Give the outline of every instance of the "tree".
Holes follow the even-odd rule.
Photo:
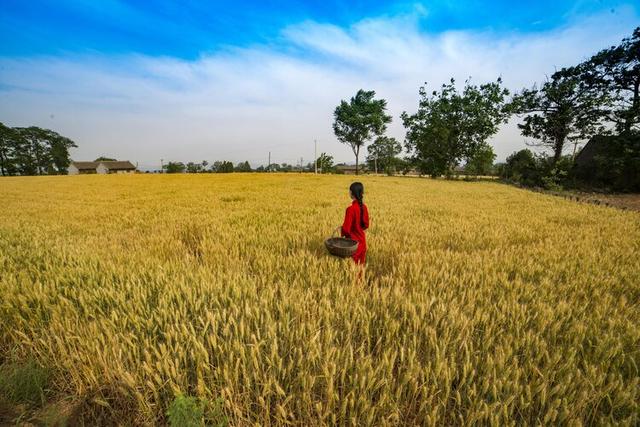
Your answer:
[[[246,162],[239,162],[235,168],[236,173],[237,172],[251,172],[252,170],[250,165],[248,161],[244,161]]]
[[[465,166],[466,171],[474,175],[487,175],[491,173],[494,161],[496,157],[492,147],[486,144],[479,147],[468,160]]]
[[[383,99],[374,99],[375,91],[365,91],[360,89],[355,96],[351,98],[349,102],[342,100],[335,110],[333,127],[334,133],[340,142],[344,143],[350,146],[356,158],[356,175],[358,172],[359,156],[360,150],[372,137],[381,135],[385,132],[387,124],[391,122],[391,116],[385,114],[387,102]]]
[[[12,128],[0,123],[0,172],[2,176],[11,175],[15,174],[16,170],[15,161],[15,154],[16,148],[20,143],[19,139],[20,137]]]
[[[234,167],[232,162],[228,161],[215,161],[213,165],[212,169],[215,168],[215,172],[218,173],[230,173],[234,171]]]
[[[184,173],[186,169],[186,166],[181,162],[170,162],[163,166],[165,173]]]
[[[102,156],[95,159],[95,162],[108,161],[116,161],[116,159],[115,158],[111,158]]]
[[[389,174],[392,173],[399,164],[397,156],[401,153],[402,149],[401,143],[392,137],[380,136],[373,143],[367,147],[368,152],[367,161],[369,169],[373,169],[377,174],[379,170],[384,171]]]
[[[45,130],[44,134],[48,141],[49,157],[52,161],[53,165],[49,165],[49,174],[52,170],[51,166],[53,166],[55,173],[62,174],[66,174],[70,163],[70,156],[69,149],[77,146],[73,141],[50,130]]]
[[[69,153],[69,149],[77,146],[73,141],[51,130],[31,126],[27,128],[13,128],[18,133],[21,144],[15,151],[16,155],[15,157],[19,172],[24,175],[35,175],[65,173],[70,162]]]
[[[511,105],[504,101],[509,92],[503,86],[500,78],[495,82],[476,86],[465,80],[464,90],[460,94],[455,86],[455,80],[451,79],[448,84],[443,84],[440,91],[433,91],[429,96],[424,86],[419,89],[420,99],[417,113],[412,115],[403,112],[402,117],[404,125],[407,129],[405,143],[407,151],[412,155],[411,160],[421,171],[434,177],[442,175],[451,176],[453,170],[462,160],[472,158],[477,149],[484,146],[487,139],[496,133],[500,124],[506,122],[511,112]]]
[[[292,166],[286,163],[282,163],[279,168],[279,171],[284,172],[289,172],[292,170]]]
[[[329,173],[333,171],[334,167],[334,161],[333,157],[324,152],[323,151],[316,161],[317,166],[319,173]]]
[[[553,151],[552,163],[556,163],[560,159],[567,144],[571,142],[577,143],[596,134],[605,132],[603,121],[607,115],[606,106],[609,102],[607,93],[591,91],[586,83],[573,72],[563,69],[553,74],[551,79],[542,84],[540,88],[525,89],[513,98],[513,108],[517,114],[524,114],[523,122],[518,125],[523,136],[531,137],[540,141],[537,145],[549,148]]]
[[[36,127],[20,128],[11,128],[0,123],[0,174],[5,175],[12,175],[19,174],[24,175],[59,174],[66,173],[70,161],[69,154],[69,149],[77,146],[73,141],[51,130]]]
[[[186,172],[189,173],[199,173],[203,171],[203,167],[202,164],[197,163],[193,162],[188,162],[186,165]]]
[[[620,45],[611,47],[600,51],[588,60],[574,67],[563,69],[559,73],[564,76],[576,76],[589,91],[592,97],[609,101],[607,105],[609,114],[607,118],[615,123],[617,132],[622,133],[640,129],[640,27],[636,27],[631,37],[623,39]]]
[[[541,182],[541,176],[537,160],[533,153],[528,149],[524,149],[510,155],[506,160],[502,173],[502,177],[530,186],[537,185]]]

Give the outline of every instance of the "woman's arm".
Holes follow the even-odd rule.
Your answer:
[[[350,233],[349,233],[351,229],[353,220],[352,210],[348,207],[345,212],[345,216],[342,227],[341,228],[341,235],[344,237],[350,237]]]
[[[365,204],[364,209],[364,213],[363,217],[365,226],[364,228],[365,230],[369,228],[369,220],[368,209]]]

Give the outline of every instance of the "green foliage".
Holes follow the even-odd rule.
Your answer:
[[[252,169],[248,161],[244,161],[246,162],[242,162],[238,163],[234,170],[237,172],[250,172],[253,170]]]
[[[0,367],[0,394],[4,395],[8,400],[17,403],[37,404],[43,402],[46,387],[47,387],[49,375],[47,370],[41,367],[31,359],[23,363],[6,363]]]
[[[276,163],[272,163],[272,164],[267,165],[267,171],[272,172],[277,172],[281,170],[281,166],[280,165]]]
[[[631,37],[623,39],[619,45],[602,50],[586,61],[565,71],[578,77],[583,83],[584,87],[589,93],[602,96],[606,94],[608,102],[604,106],[607,110],[607,119],[615,124],[616,130],[620,133],[640,130],[640,27],[636,27]]]
[[[542,172],[542,179],[541,177],[542,186],[546,189],[554,191],[558,191],[562,190],[570,176],[570,173],[573,166],[573,159],[569,156],[564,156],[556,161],[550,158],[540,158],[540,165]]]
[[[537,160],[533,153],[528,148],[514,153],[508,157],[502,171],[502,177],[506,179],[520,183],[527,186],[536,186],[541,184],[541,175],[539,165]]]
[[[171,404],[167,411],[168,420],[170,426],[181,427],[198,427],[206,425],[209,426],[224,427],[228,425],[228,420],[224,413],[223,400],[219,398],[212,402],[206,400],[191,396],[178,395]]]
[[[394,137],[380,136],[369,146],[367,147],[368,151],[367,161],[368,167],[371,170],[383,171],[388,174],[393,174],[400,163],[399,159],[396,157],[402,152],[402,146]]]
[[[102,156],[95,159],[95,162],[108,161],[116,161],[116,159],[115,158],[111,158]]]
[[[334,133],[339,141],[350,146],[356,158],[356,167],[359,163],[359,153],[361,148],[368,141],[375,136],[380,136],[385,132],[387,124],[391,122],[391,116],[386,114],[386,100],[382,99],[374,99],[375,91],[365,91],[360,89],[355,96],[351,98],[349,102],[342,100],[335,110],[333,127]]]
[[[69,149],[77,146],[73,141],[53,131],[36,127],[20,128],[11,128],[0,123],[0,174],[5,175],[27,175],[60,174],[66,173],[70,162]]]
[[[484,144],[477,149],[468,160],[465,166],[465,171],[473,175],[488,175],[492,173],[493,163],[496,157],[492,147],[490,145]]]
[[[530,150],[526,149],[512,154],[507,158],[506,162],[501,168],[500,176],[511,181],[519,183],[525,186],[534,187],[542,187],[546,189],[555,191],[560,190],[565,186],[571,177],[571,173],[573,166],[573,159],[569,156],[564,156],[556,161],[553,157],[539,156],[534,155]]]
[[[170,162],[163,166],[165,173],[184,173],[186,169],[186,166],[181,162]]]
[[[479,147],[483,146],[489,137],[497,133],[499,124],[506,122],[511,111],[511,106],[504,101],[509,91],[503,88],[501,78],[494,82],[476,86],[466,81],[461,93],[455,86],[455,82],[453,78],[449,83],[442,85],[441,90],[428,94],[425,87],[419,88],[420,100],[417,113],[412,115],[403,112],[402,117],[404,125],[407,129],[405,142],[407,151],[413,155],[412,160],[422,172],[435,176],[445,175],[450,176],[453,170],[462,160],[471,158]]]
[[[232,162],[228,161],[214,161],[210,169],[212,172],[221,173],[230,173],[234,171],[234,166]]]
[[[186,172],[189,173],[201,173],[205,170],[202,164],[193,162],[188,162],[186,165]]]
[[[585,82],[566,68],[553,74],[551,79],[542,84],[540,88],[525,89],[514,97],[512,104],[514,111],[524,115],[522,123],[518,124],[523,136],[533,138],[540,141],[538,145],[552,149],[553,154],[552,162],[558,162],[567,143],[587,138],[591,136],[605,131],[603,124],[606,114],[605,106],[608,101],[608,95],[604,93],[598,93],[587,90]]]
[[[0,173],[2,176],[9,175],[14,175],[16,172],[15,155],[16,157],[16,146],[17,146],[19,137],[15,131],[15,130],[0,123]]]
[[[317,167],[319,173],[330,173],[335,172],[335,169],[333,161],[333,156],[328,155],[328,154],[323,152],[316,161]]]
[[[204,406],[200,400],[195,397],[179,395],[178,394],[167,410],[169,425],[173,427],[197,427],[204,426]]]
[[[611,189],[617,191],[640,191],[640,132],[629,132],[618,136],[599,137],[593,142],[599,145],[592,161],[577,165],[574,172],[575,179],[592,186]]]

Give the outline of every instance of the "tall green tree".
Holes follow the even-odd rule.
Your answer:
[[[249,162],[247,161],[243,162],[239,162],[235,168],[235,171],[238,172],[250,172],[253,170],[252,169]]]
[[[0,174],[3,176],[10,175],[14,175],[16,172],[15,158],[14,158],[17,148],[20,143],[19,138],[21,137],[10,127],[6,126],[2,123],[0,123]]]
[[[211,169],[217,173],[230,173],[234,171],[234,166],[232,162],[228,161],[215,161],[213,164]]]
[[[202,164],[193,162],[188,162],[186,165],[186,172],[189,173],[200,173],[204,170]]]
[[[186,170],[186,166],[181,162],[168,162],[167,164],[163,165],[163,168],[165,172],[170,174],[175,173],[184,173]]]
[[[607,106],[609,102],[609,95],[604,92],[590,90],[584,80],[574,73],[566,69],[562,69],[554,74],[538,88],[524,89],[513,98],[513,107],[516,113],[523,116],[522,123],[518,124],[523,136],[534,138],[540,142],[532,144],[552,149],[552,164],[557,163],[567,145],[586,139],[596,134],[605,132],[604,122],[607,116]]]
[[[387,124],[391,123],[392,117],[386,114],[387,101],[383,99],[375,99],[375,91],[365,91],[361,89],[351,98],[349,102],[342,100],[335,110],[333,127],[334,133],[339,141],[350,146],[356,158],[356,174],[358,173],[359,155],[361,148],[370,140],[375,136],[380,136],[385,132]]]
[[[66,173],[70,162],[69,151],[71,147],[78,147],[72,140],[48,129],[44,129],[32,126],[27,128],[14,128],[20,138],[21,145],[15,150],[15,157],[18,169],[21,174],[26,175],[59,174]]]
[[[398,156],[402,151],[402,144],[393,137],[381,136],[376,138],[374,142],[367,147],[368,152],[367,161],[369,168],[378,171],[384,171],[391,174],[398,164]]]
[[[477,149],[483,146],[489,137],[497,132],[500,124],[506,122],[511,112],[511,104],[505,101],[510,92],[502,86],[502,82],[500,78],[494,82],[483,84],[479,86],[473,85],[467,80],[461,93],[456,87],[454,78],[442,86],[440,91],[434,91],[428,94],[425,87],[419,89],[420,98],[418,110],[413,116],[403,111],[402,120],[407,131],[405,141],[406,149],[410,153],[412,162],[423,172],[434,177],[442,175],[451,176],[453,170],[461,161],[472,157]]]
[[[605,105],[608,109],[609,114],[607,118],[614,123],[619,133],[627,132],[640,129],[640,27],[637,27],[630,38],[624,38],[620,44],[600,51],[588,60],[574,67],[563,69],[556,73],[562,76],[570,76],[579,78],[592,97],[606,101]]]
[[[323,151],[316,161],[317,168],[320,173],[331,173],[334,169],[334,161],[333,156],[327,154]]]
[[[465,171],[474,175],[487,175],[492,172],[493,164],[496,157],[492,147],[488,144],[484,144],[476,149],[472,156],[467,161],[465,167]]]

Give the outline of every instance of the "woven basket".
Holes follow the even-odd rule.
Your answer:
[[[358,242],[352,239],[341,237],[335,237],[337,231],[340,227],[334,231],[333,235],[325,241],[325,245],[330,254],[338,257],[345,258],[351,257],[356,251],[358,247]]]

